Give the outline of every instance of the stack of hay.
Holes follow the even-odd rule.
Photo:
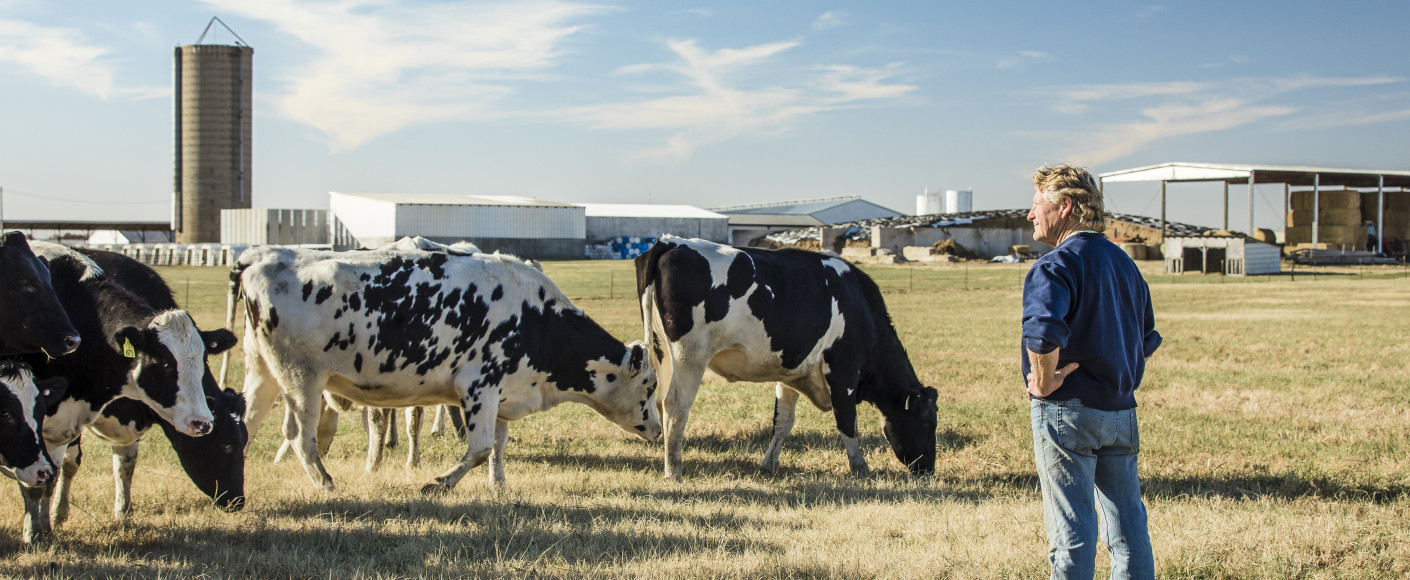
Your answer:
[[[1360,192],[1352,190],[1321,191],[1318,214],[1319,226],[1318,242],[1325,248],[1357,250],[1365,248],[1366,231],[1362,223],[1362,201]],[[1313,191],[1297,191],[1292,193],[1285,243],[1290,246],[1312,243],[1313,206]]]
[[[1410,239],[1410,193],[1398,192],[1386,192],[1383,218],[1384,232],[1384,237],[1403,240]],[[1378,193],[1363,193],[1361,202],[1362,220],[1376,222],[1378,218],[1376,207]]]

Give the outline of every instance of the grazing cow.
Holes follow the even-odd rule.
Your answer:
[[[461,462],[422,489],[426,493],[452,489],[467,471],[493,456],[502,462],[509,422],[568,401],[584,403],[626,431],[654,441],[661,430],[654,399],[655,380],[640,344],[624,345],[574,307],[549,278],[513,256],[414,250],[378,250],[337,253],[260,246],[244,252],[232,271],[232,294],[243,291],[246,310],[245,358],[246,366],[247,427],[253,435],[281,389],[289,408],[284,433],[315,485],[331,491],[333,482],[321,463],[316,434],[324,390],[363,405],[383,408],[455,403],[467,409],[467,451]]]
[[[48,405],[57,404],[68,384],[62,379],[52,379],[36,384],[30,366],[23,362],[0,358],[0,473],[17,480],[24,487],[31,488],[48,484],[55,470],[45,450],[41,435],[42,420]]]
[[[919,382],[895,331],[877,286],[867,275],[839,257],[807,251],[735,248],[697,239],[684,239],[667,235],[636,261],[640,305],[653,363],[664,392],[660,397],[666,441],[665,476],[680,479],[684,428],[706,368],[731,381],[777,382],[773,437],[763,463],[764,470],[775,471],[783,440],[792,428],[797,397],[802,393],[821,411],[832,410],[854,474],[869,473],[857,441],[856,405],[863,400],[875,404],[885,419],[884,434],[899,460],[916,474],[933,472],[936,451],[937,391]]]
[[[80,337],[54,293],[46,263],[35,255],[23,234],[16,231],[0,235],[0,355],[42,353],[54,358],[72,352],[79,346]]]
[[[220,390],[207,364],[201,378],[203,391],[214,418],[213,427],[209,435],[194,437],[180,432],[145,404],[131,399],[118,399],[104,408],[100,417],[87,427],[91,433],[112,446],[115,487],[114,514],[121,518],[130,508],[130,491],[140,440],[155,425],[160,426],[176,452],[181,465],[198,489],[213,499],[217,506],[230,511],[238,511],[244,507],[244,460],[247,435],[243,420],[245,405],[243,397],[231,389]],[[171,288],[152,268],[119,253],[79,248],[78,252],[94,261],[110,280],[142,298],[156,310],[179,309]],[[66,519],[69,486],[80,465],[82,452],[78,445],[72,445],[66,453],[52,508],[55,525]]]
[[[56,294],[83,338],[80,347],[71,355],[51,360],[39,355],[26,355],[37,376],[68,378],[69,387],[60,403],[48,409],[41,429],[50,457],[65,457],[69,445],[78,439],[84,427],[98,420],[103,407],[120,397],[139,399],[183,434],[198,436],[211,433],[213,420],[202,383],[206,353],[218,353],[233,346],[237,339],[229,330],[199,331],[189,314],[179,309],[158,309],[122,285],[102,275],[102,268],[87,256],[55,243],[33,242],[35,252],[49,261],[51,279]],[[49,531],[48,500],[55,488],[51,485],[44,487],[44,500],[26,512],[27,541],[38,541]]]

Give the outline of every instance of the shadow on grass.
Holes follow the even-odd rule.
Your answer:
[[[1375,504],[1391,503],[1407,496],[1410,488],[1403,484],[1376,486],[1342,482],[1322,477],[1307,479],[1291,473],[1269,474],[1239,474],[1205,477],[1197,476],[1173,478],[1155,477],[1142,479],[1144,496],[1149,499],[1178,499],[1184,497],[1213,497],[1252,500],[1267,498],[1283,500],[1310,498],[1329,500],[1367,502]]]
[[[14,537],[0,539],[0,573],[7,577],[196,577],[348,577],[359,575],[422,577],[459,577],[540,571],[536,574],[575,576],[605,566],[656,559],[671,554],[717,553],[722,555],[786,553],[783,543],[767,540],[740,541],[736,536],[708,534],[700,530],[738,530],[763,524],[731,509],[690,512],[667,505],[632,508],[575,506],[571,497],[563,503],[484,500],[449,506],[433,498],[402,497],[379,500],[334,497],[283,501],[266,509],[272,520],[238,530],[222,527],[170,529],[129,521],[121,533],[73,534],[59,530],[49,548],[22,547]],[[112,564],[113,555],[120,555],[132,564]]]

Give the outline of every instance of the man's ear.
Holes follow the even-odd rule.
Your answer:
[[[1067,219],[1071,217],[1075,209],[1075,205],[1071,197],[1063,197],[1059,203],[1060,215],[1062,218]]]

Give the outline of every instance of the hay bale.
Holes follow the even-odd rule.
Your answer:
[[[1362,224],[1362,213],[1360,207],[1351,209],[1322,209],[1316,217],[1322,226],[1349,226]],[[1313,213],[1310,208],[1305,210],[1295,210],[1291,212],[1290,223],[1294,226],[1310,226],[1313,222]]]
[[[981,257],[973,251],[966,248],[953,239],[947,239],[936,242],[931,246],[933,255],[950,255],[966,259],[980,259]]]
[[[1256,229],[1252,237],[1258,241],[1271,244],[1276,244],[1276,234],[1272,229],[1260,228]]]
[[[1347,246],[1364,247],[1366,240],[1366,232],[1363,226],[1330,226],[1322,225],[1319,230],[1318,242],[1332,247]],[[1287,228],[1285,243],[1291,245],[1311,242],[1312,226],[1291,226]]]
[[[1361,192],[1354,190],[1322,190],[1318,197],[1320,208],[1324,211],[1331,209],[1360,209],[1361,203]],[[1312,191],[1292,191],[1290,203],[1293,210],[1302,210],[1311,211],[1314,196]]]
[[[1132,260],[1146,260],[1146,250],[1147,246],[1145,244],[1132,242],[1121,242],[1118,245],[1122,251],[1126,253]]]

